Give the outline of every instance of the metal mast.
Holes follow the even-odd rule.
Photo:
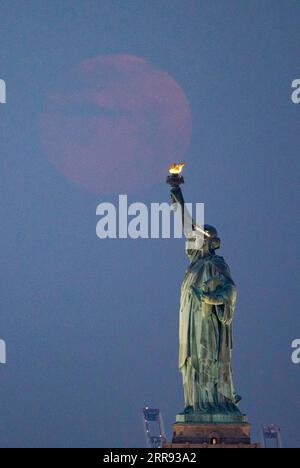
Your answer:
[[[146,442],[148,448],[162,448],[163,443],[166,439],[163,421],[161,413],[159,409],[146,407],[143,410],[143,421],[145,434]]]
[[[262,438],[263,448],[283,448],[282,442],[281,431],[279,427],[275,425],[270,425],[266,426],[263,426],[262,431]]]

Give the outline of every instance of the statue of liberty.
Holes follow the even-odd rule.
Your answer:
[[[241,398],[236,393],[234,389],[231,360],[232,352],[232,326],[237,294],[235,285],[231,277],[230,270],[223,257],[216,255],[215,251],[221,247],[216,228],[205,224],[202,229],[193,223],[192,237],[188,238],[186,251],[190,262],[183,281],[181,290],[180,317],[180,331],[179,368],[182,373],[185,403],[185,414],[197,413],[212,414],[241,414],[237,405]],[[180,204],[184,213],[184,200],[180,187],[176,183],[172,185],[171,194],[173,201]],[[199,229],[202,233],[201,240],[201,247],[197,247],[197,238]]]

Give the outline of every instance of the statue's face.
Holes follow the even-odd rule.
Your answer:
[[[198,234],[199,233],[195,232],[195,235],[187,240],[187,250],[192,251],[198,251],[202,253],[202,257],[210,254],[209,243],[207,238],[203,238],[203,236]]]

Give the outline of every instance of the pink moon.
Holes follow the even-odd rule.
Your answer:
[[[47,95],[45,109],[40,118],[41,141],[44,152],[49,160],[64,176],[92,193],[100,195],[110,193],[127,193],[152,186],[165,178],[169,164],[183,160],[190,144],[192,129],[192,118],[189,104],[184,93],[176,81],[166,72],[152,65],[143,58],[127,55],[103,55],[82,61],[71,73],[70,91],[52,92]]]

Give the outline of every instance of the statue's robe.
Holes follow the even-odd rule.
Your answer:
[[[179,368],[182,373],[185,395],[185,405],[197,411],[212,412],[232,412],[239,411],[236,405],[237,399],[233,385],[231,361],[232,345],[232,323],[236,301],[236,289],[229,268],[222,257],[215,255],[211,255],[207,257],[202,257],[201,252],[194,250],[187,252],[191,262],[184,279],[181,291]],[[196,297],[192,294],[190,286],[203,290],[217,299],[218,305],[213,305],[198,301]]]

